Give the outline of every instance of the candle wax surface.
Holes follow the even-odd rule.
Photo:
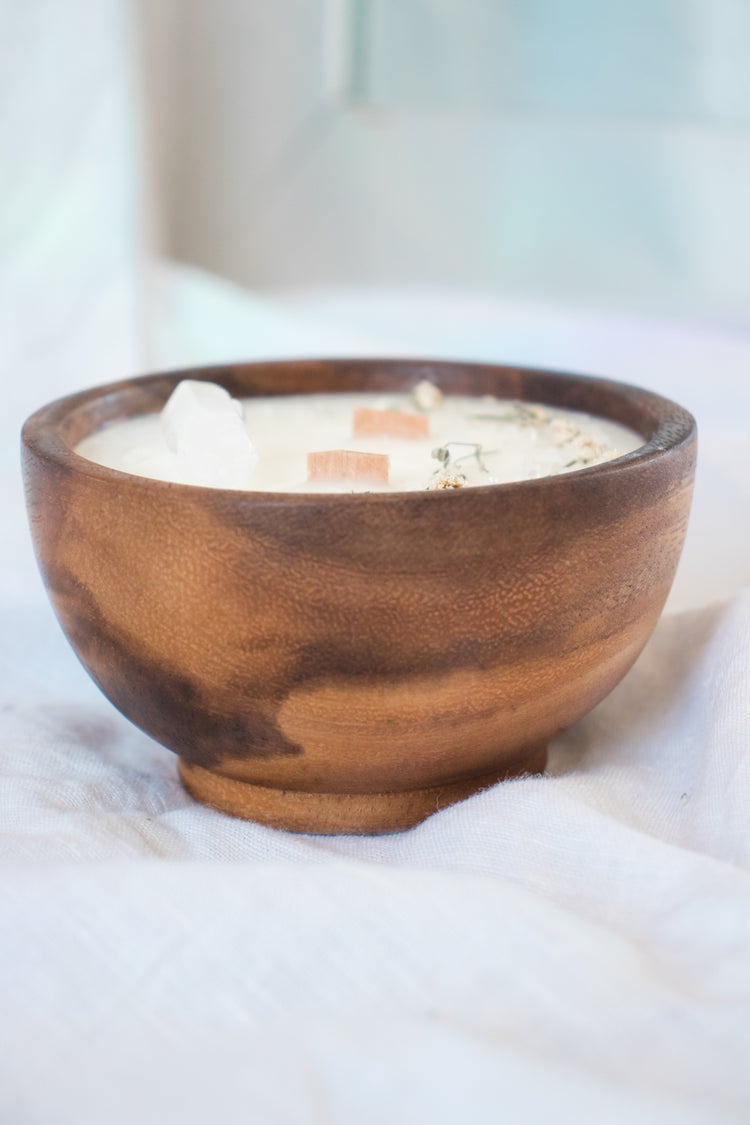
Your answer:
[[[257,491],[306,492],[404,491],[443,487],[481,486],[569,472],[621,456],[643,445],[643,437],[613,422],[574,411],[489,397],[439,396],[433,409],[420,412],[411,394],[333,393],[243,399],[242,414],[258,462],[253,455],[251,477],[238,480],[213,478],[193,462],[188,468],[167,442],[159,413],[113,423],[89,436],[76,447],[76,452],[89,460],[133,474],[183,483],[211,485]],[[389,484],[373,485],[371,480],[308,481],[307,453],[330,450],[347,450],[389,455],[390,461]],[[353,437],[353,415],[357,408],[425,414],[429,421],[429,437],[404,438],[375,435]]]

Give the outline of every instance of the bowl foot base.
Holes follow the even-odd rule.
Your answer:
[[[523,750],[510,766],[468,779],[423,789],[369,793],[325,793],[277,789],[230,778],[180,759],[178,764],[181,781],[189,793],[198,801],[221,812],[272,827],[298,833],[334,835],[343,834],[382,834],[399,832],[412,827],[436,812],[509,778],[541,773],[546,765],[547,745]]]

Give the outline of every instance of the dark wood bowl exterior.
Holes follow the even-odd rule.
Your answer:
[[[145,377],[74,395],[37,411],[23,429],[23,459],[29,516],[37,559],[56,614],[75,651],[102,691],[123,714],[180,757],[183,781],[200,799],[227,811],[300,831],[389,831],[410,826],[433,810],[504,777],[543,767],[546,742],[596,705],[627,672],[653,630],[671,586],[685,535],[693,485],[696,439],[694,419],[679,406],[644,391],[605,380],[485,365],[384,360],[264,362]],[[643,448],[607,464],[554,477],[455,491],[336,495],[237,492],[194,487],[136,477],[88,462],[71,451],[79,440],[109,421],[157,410],[183,377],[212,379],[237,396],[365,389],[403,391],[427,377],[448,392],[495,395],[583,410],[629,425],[644,436]]]

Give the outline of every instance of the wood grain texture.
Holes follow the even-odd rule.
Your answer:
[[[496,778],[540,768],[539,747],[598,703],[630,668],[658,620],[677,566],[689,514],[695,460],[695,424],[688,412],[656,395],[604,380],[483,365],[407,361],[339,360],[251,364],[145,377],[75,395],[37,411],[24,428],[24,469],[30,522],[39,565],[56,612],[78,656],[110,700],[131,720],[181,757],[188,786],[200,799],[232,812],[299,830],[301,801],[305,831],[391,831],[427,816],[436,789],[457,800]],[[346,390],[408,390],[427,377],[447,392],[512,397],[600,414],[641,432],[645,446],[613,462],[557,477],[456,491],[338,495],[232,492],[146,480],[90,463],[71,452],[77,441],[108,421],[159,409],[181,377],[213,379],[238,396]],[[319,795],[317,799],[280,800],[283,793]],[[403,797],[409,791],[430,792],[429,801]]]
[[[390,458],[383,454],[342,450],[310,451],[307,455],[307,471],[308,480],[328,483],[346,481],[361,483],[365,482],[377,485],[387,485],[389,481]]]
[[[358,438],[377,437],[392,438],[405,441],[428,439],[430,435],[429,417],[425,414],[404,413],[399,411],[364,408],[356,408],[353,413],[353,436]]]

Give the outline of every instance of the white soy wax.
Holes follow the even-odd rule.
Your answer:
[[[163,412],[111,424],[80,442],[75,451],[90,460],[132,474],[182,483],[255,491],[320,492],[399,491],[467,487],[509,482],[573,471],[616,458],[643,445],[642,436],[606,419],[568,410],[490,397],[443,395],[429,383],[422,383],[411,394],[333,393],[249,398],[238,404],[215,385],[186,380],[179,384]],[[387,456],[387,481],[351,476],[341,479],[309,479],[308,454],[339,451]],[[415,437],[354,433],[356,412],[364,410],[423,417],[415,428],[427,432]]]

